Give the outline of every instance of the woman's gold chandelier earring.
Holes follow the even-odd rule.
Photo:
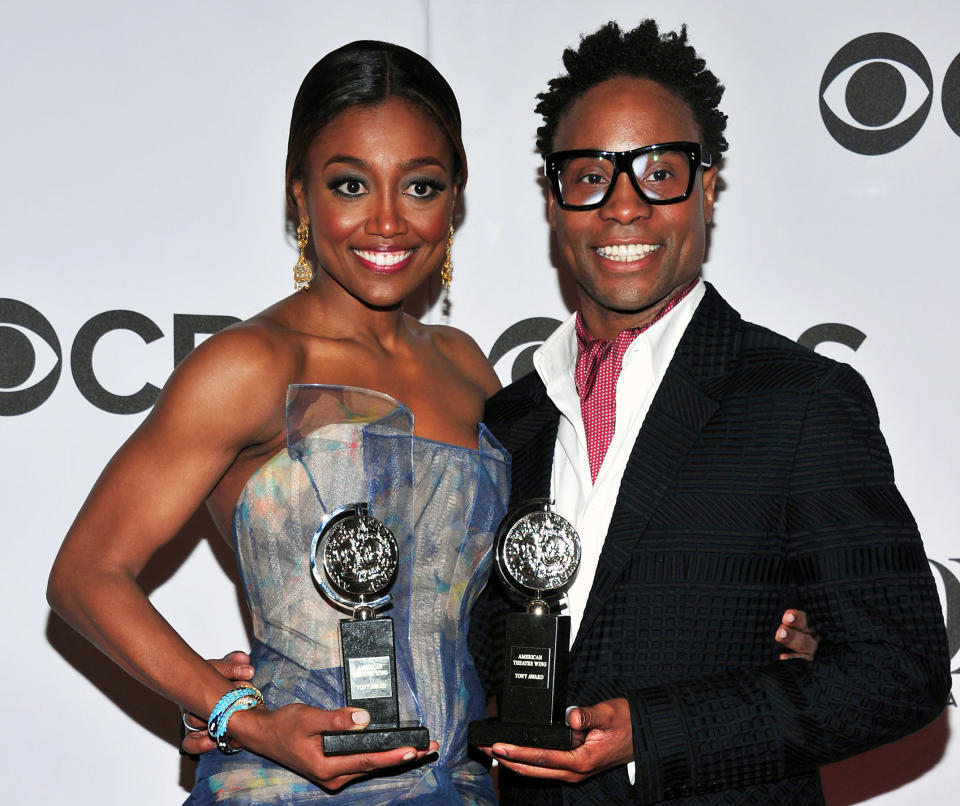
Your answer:
[[[449,290],[452,281],[453,269],[451,254],[454,232],[452,223],[449,228],[446,250],[445,259],[441,269],[441,286],[443,290]]]
[[[306,221],[301,218],[297,229],[297,242],[299,249],[299,257],[293,269],[294,275],[295,290],[300,291],[308,289],[313,278],[313,270],[311,265],[305,255],[305,250],[308,243],[309,235],[309,227]]]

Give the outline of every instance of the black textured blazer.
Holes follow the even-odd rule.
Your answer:
[[[627,465],[571,659],[569,702],[584,705],[623,696],[631,703],[637,783],[631,786],[624,767],[609,771],[575,787],[548,787],[505,774],[501,778],[503,803],[620,803],[822,804],[818,767],[901,737],[938,716],[950,691],[949,659],[940,606],[915,522],[895,486],[892,468],[870,392],[857,372],[742,319],[708,283],[706,294],[682,339],[643,424]],[[512,502],[548,496],[559,415],[535,372],[502,390],[487,403],[485,421],[512,456]],[[495,580],[483,594],[471,621],[471,648],[489,691],[497,691],[502,665],[502,614],[511,608]],[[815,662],[780,659],[773,635],[786,607],[803,607],[822,638]]]

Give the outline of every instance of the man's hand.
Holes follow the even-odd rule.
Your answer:
[[[781,660],[796,658],[800,658],[812,661],[814,657],[819,644],[820,638],[816,631],[808,625],[806,614],[803,610],[790,609],[784,612],[781,624],[778,628],[774,639],[783,646],[784,650],[780,655]]]
[[[590,707],[574,707],[568,712],[567,721],[577,737],[583,739],[583,743],[571,751],[549,750],[498,743],[490,747],[481,749],[505,767],[520,775],[572,783],[577,783],[605,770],[633,761],[632,727],[629,706],[626,699],[619,698],[602,702]]]

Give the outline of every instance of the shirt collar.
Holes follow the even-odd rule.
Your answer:
[[[654,376],[662,376],[672,358],[680,339],[705,293],[705,286],[701,276],[696,282],[692,290],[665,316],[639,334],[628,347],[624,355],[625,364],[638,349],[650,349]],[[576,331],[576,313],[569,316],[544,342],[533,355],[534,367],[552,398],[551,390],[560,386],[572,388],[575,395],[574,375],[578,351],[578,341]]]

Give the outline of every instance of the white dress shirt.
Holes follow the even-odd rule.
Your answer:
[[[644,419],[679,342],[705,292],[702,279],[669,313],[639,334],[625,352],[616,390],[615,432],[594,484],[591,478],[581,406],[574,379],[578,349],[574,324],[576,314],[570,316],[533,355],[534,365],[545,385],[547,393],[561,413],[552,470],[551,493],[557,512],[571,522],[578,532],[582,543],[582,556],[578,573],[565,598],[566,611],[571,616],[571,646],[579,629],[601,551],[609,526],[624,470]]]

